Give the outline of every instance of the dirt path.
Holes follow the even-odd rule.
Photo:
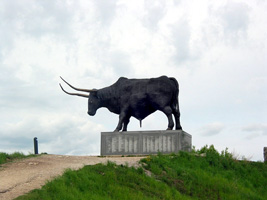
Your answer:
[[[109,160],[117,163],[118,164],[124,164],[127,162],[130,166],[134,166],[138,165],[138,161],[144,157],[108,157],[84,156],[73,156],[51,155],[44,155],[36,157],[30,158],[10,163],[5,164],[0,167],[0,200],[9,200],[13,199],[30,191],[34,189],[41,188],[47,181],[52,179],[62,174],[66,168],[77,169],[81,168],[85,165],[93,165],[99,163],[105,163]]]

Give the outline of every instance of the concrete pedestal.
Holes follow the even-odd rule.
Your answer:
[[[181,150],[186,151],[191,151],[192,141],[192,136],[189,134],[181,130],[173,130],[169,131],[139,131],[117,132],[101,132],[101,156],[114,155],[143,155],[156,154],[159,152],[164,153],[162,154],[176,153]]]

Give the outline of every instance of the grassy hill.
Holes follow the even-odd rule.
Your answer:
[[[139,168],[128,167],[127,165],[117,165],[110,162],[105,165],[99,164],[91,166],[87,166],[77,171],[67,170],[63,175],[48,183],[40,189],[34,190],[28,194],[17,198],[17,200],[31,200],[36,199],[40,200],[57,199],[73,199],[77,200],[88,199],[206,199],[247,199],[251,200],[255,199],[267,199],[267,167],[266,163],[234,160],[231,154],[226,150],[220,153],[216,151],[213,146],[208,147],[206,146],[200,150],[189,153],[185,152],[181,152],[177,154],[148,156],[147,158],[141,160]]]

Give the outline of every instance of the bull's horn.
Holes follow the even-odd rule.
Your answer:
[[[83,89],[77,88],[73,86],[66,81],[60,76],[61,79],[68,85],[75,90],[80,91],[87,92],[91,93],[90,92],[98,91],[95,89]]]
[[[70,93],[64,90],[62,86],[60,85],[62,84],[59,84],[62,90],[66,93],[70,95],[74,95],[84,97],[89,98],[89,95],[82,94],[76,93]]]

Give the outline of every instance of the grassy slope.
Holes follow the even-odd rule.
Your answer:
[[[199,155],[205,152],[205,157],[197,156],[183,152],[178,155],[165,156],[161,155],[155,157],[153,156],[150,162],[149,158],[145,161],[146,165],[145,168],[149,170],[155,174],[155,178],[164,182],[169,186],[175,188],[183,194],[200,199],[267,199],[267,192],[266,188],[267,182],[267,165],[263,163],[250,162],[246,161],[237,161],[232,158],[232,155],[225,151],[220,154],[212,146],[208,148],[206,147],[196,153]]]
[[[226,151],[219,153],[215,150],[213,146],[208,147],[206,146],[200,150],[190,153],[180,152],[179,154],[165,155],[149,156],[141,161],[142,167],[137,169],[124,166],[118,166],[113,163],[109,163],[106,165],[100,164],[92,166],[87,166],[77,171],[67,170],[64,175],[47,184],[41,189],[35,190],[28,194],[18,198],[19,200],[26,199],[123,199],[236,199],[267,199],[267,190],[263,187],[267,185],[267,167],[266,163],[242,161],[237,161],[233,159],[231,154]],[[152,172],[152,177],[146,175],[145,170]],[[198,156],[204,153],[205,157]]]
[[[25,158],[36,156],[32,154],[28,155],[24,155],[24,154],[19,152],[15,152],[11,154],[6,153],[2,152],[0,152],[0,165],[5,163],[10,162],[14,160]]]

